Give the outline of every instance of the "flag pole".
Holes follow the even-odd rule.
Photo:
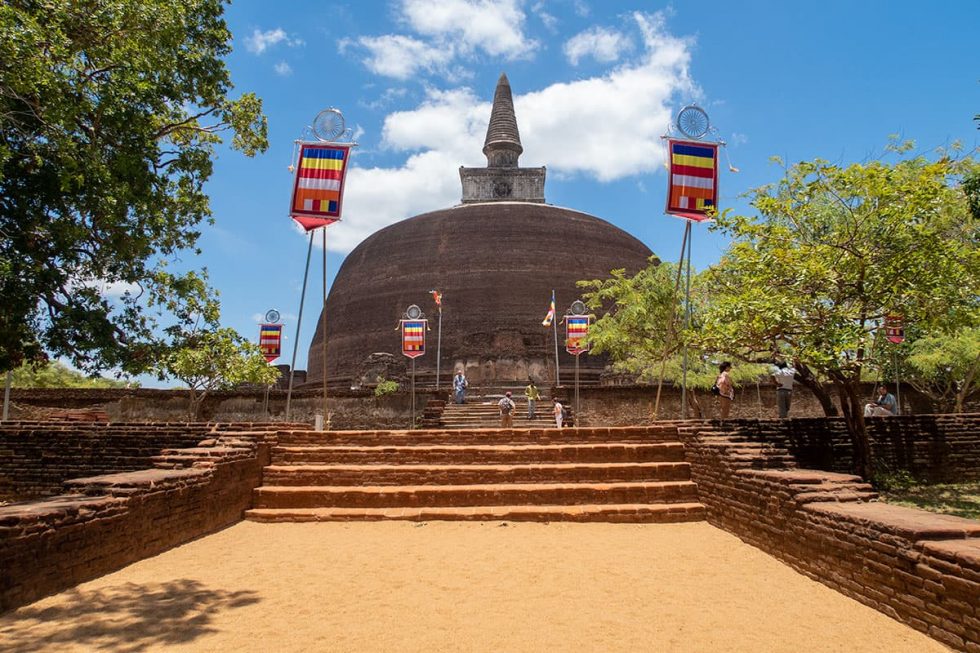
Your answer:
[[[691,229],[691,222],[688,220],[687,227],[688,236],[687,242],[686,281],[685,306],[685,328],[689,330],[691,317],[690,296],[691,270],[691,247],[693,236]],[[687,382],[688,360],[688,347],[686,341],[683,350],[682,394],[682,402],[681,419],[687,419]]]
[[[291,395],[293,390],[295,371],[295,365],[304,306],[312,248],[314,233],[310,233],[309,243],[300,302],[299,313],[297,321],[296,334],[294,341],[294,348],[291,360],[285,414],[285,421],[289,422],[290,416]]]
[[[557,306],[555,294],[555,290],[553,288],[553,298],[552,303],[555,308],[555,314],[553,317],[552,322],[554,337],[556,372],[556,387],[560,387],[560,377],[559,356],[558,349],[557,326]]]
[[[437,351],[437,363],[436,384],[435,386],[437,391],[439,389],[441,366],[441,333],[442,311],[441,298],[438,307],[438,314]]]
[[[323,418],[323,430],[329,430],[329,424],[327,402],[327,344],[326,321],[327,285],[327,226],[322,226],[323,264],[323,302],[321,316],[322,346],[321,352],[322,356]]]

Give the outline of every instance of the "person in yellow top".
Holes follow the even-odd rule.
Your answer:
[[[540,393],[533,380],[529,378],[529,384],[525,389],[525,393],[528,403],[527,419],[530,420],[535,419],[536,415],[536,403],[540,398]]]

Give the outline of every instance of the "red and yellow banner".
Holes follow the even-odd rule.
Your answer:
[[[331,224],[341,218],[343,191],[351,145],[332,143],[307,143],[301,145],[289,215],[308,231]]]
[[[425,333],[427,326],[427,320],[401,320],[402,342],[402,352],[406,357],[415,358],[425,354]]]
[[[566,328],[566,350],[568,353],[576,356],[589,351],[589,345],[587,341],[590,323],[590,317],[586,315],[570,315],[565,318]]]
[[[886,316],[884,324],[886,337],[889,341],[895,344],[899,344],[905,341],[904,330],[904,323],[902,316],[893,314]]]
[[[711,215],[717,211],[718,203],[718,144],[693,141],[682,141],[670,139],[668,143],[668,163],[669,175],[666,213],[698,222],[711,219]]]
[[[267,362],[271,362],[281,356],[281,342],[282,324],[262,324],[260,327],[259,347]]]

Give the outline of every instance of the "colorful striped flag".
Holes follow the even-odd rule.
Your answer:
[[[549,309],[547,314],[543,321],[542,320],[542,325],[546,327],[550,327],[555,319],[556,309],[556,304],[555,295],[554,291],[553,291]]]
[[[290,216],[308,231],[330,224],[340,219],[344,185],[351,144],[329,143],[319,144],[307,143],[301,145],[290,211]]]
[[[566,351],[574,356],[589,351],[589,345],[586,341],[588,336],[590,321],[590,317],[586,315],[572,315],[566,317]]]
[[[437,306],[441,307],[442,301],[442,293],[436,290],[430,290],[429,292],[433,297],[434,301]]]
[[[260,330],[259,347],[267,362],[271,362],[281,355],[281,340],[282,324],[260,324]]]
[[[666,213],[699,222],[710,219],[717,209],[718,167],[718,144],[692,141],[680,141],[670,139],[668,143],[669,155],[668,161],[669,177]]]
[[[425,331],[428,320],[401,320],[402,334],[402,354],[410,358],[414,358],[424,355],[425,351]]]

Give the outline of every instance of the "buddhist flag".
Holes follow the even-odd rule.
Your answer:
[[[589,333],[590,317],[586,315],[571,315],[566,317],[566,350],[569,354],[577,355],[589,351],[589,345],[586,341]]]
[[[899,315],[887,315],[884,322],[886,337],[889,341],[895,344],[899,344],[905,341],[903,318]]]
[[[442,293],[436,290],[431,290],[429,291],[432,296],[436,306],[441,307],[442,303]]]
[[[425,332],[427,324],[427,320],[401,320],[402,340],[402,352],[406,357],[415,358],[425,354]]]
[[[307,143],[301,146],[289,216],[296,220],[307,232],[340,220],[341,214],[344,184],[351,145],[332,143]]]
[[[718,166],[718,144],[693,141],[680,141],[670,139],[669,144],[668,174],[669,178],[666,213],[698,222],[711,219],[709,215],[717,211]]]
[[[261,324],[259,344],[261,352],[269,363],[276,359],[281,355],[281,342],[282,324]]]
[[[549,309],[547,314],[542,323],[543,326],[547,327],[551,326],[554,320],[556,312],[556,305],[555,294],[553,290],[553,292]]]

